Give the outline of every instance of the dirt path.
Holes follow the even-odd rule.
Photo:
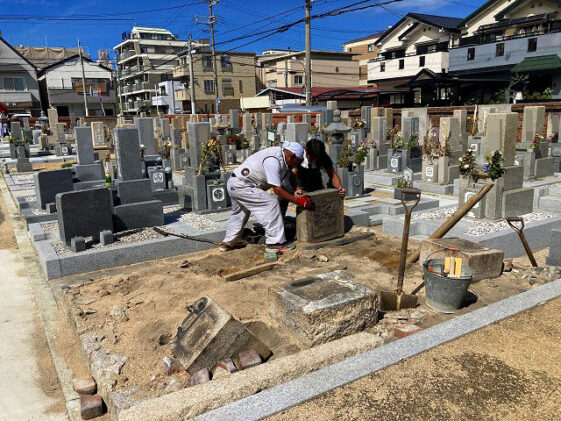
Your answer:
[[[0,195],[0,249],[16,249],[18,248],[16,240],[13,231],[11,223],[2,195]]]
[[[467,420],[558,420],[561,407],[561,366],[558,361],[561,350],[561,298],[549,303],[422,354],[404,362],[330,392],[302,405],[270,418],[276,421],[313,419],[318,420],[362,420],[369,419],[392,420],[440,420],[444,421]]]

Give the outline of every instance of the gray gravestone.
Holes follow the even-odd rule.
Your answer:
[[[210,123],[188,123],[187,127],[188,129],[189,148],[190,160],[191,167],[198,168],[200,164],[202,148],[202,143],[208,142],[211,136],[211,127]]]
[[[62,193],[56,194],[56,204],[60,238],[66,245],[70,245],[72,237],[87,237],[92,236],[97,241],[101,232],[106,230],[113,231],[112,212],[112,197],[110,189],[103,187],[71,192]]]
[[[23,137],[21,125],[19,122],[12,122],[11,125],[11,137],[17,141],[23,140]]]
[[[85,165],[94,164],[95,161],[94,156],[92,136],[92,130],[88,127],[75,127],[76,146],[77,160],[78,165]]]
[[[286,129],[285,141],[290,142],[295,142],[300,144],[303,146],[305,145],[308,139],[309,125],[308,123],[288,123]]]
[[[150,182],[152,191],[164,191],[166,188],[166,176],[164,168],[150,168],[148,171],[148,175]]]
[[[138,132],[138,136],[139,144],[143,144],[145,149],[145,154],[150,155],[156,154],[155,142],[154,131],[154,120],[150,117],[141,117],[137,118],[134,118],[134,123],[136,128]]]
[[[34,179],[37,207],[40,209],[45,209],[47,204],[55,202],[55,196],[59,193],[68,192],[73,190],[73,176],[72,171],[69,167],[64,169],[49,171],[41,171],[34,174]]]
[[[142,178],[142,166],[140,153],[139,132],[137,128],[115,128],[113,132],[115,141],[115,150],[117,163],[118,175],[119,179],[124,181],[129,180],[133,180]]]
[[[412,188],[413,188],[414,178],[414,174],[413,170],[407,167],[403,170],[403,176],[406,181],[407,181],[409,187]]]

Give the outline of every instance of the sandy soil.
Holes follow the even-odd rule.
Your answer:
[[[61,169],[63,164],[65,163],[62,162],[51,162],[47,163],[33,163],[33,169],[34,171],[47,170],[52,170]],[[67,163],[76,164],[76,159],[74,158],[70,159],[70,158],[65,162]]]
[[[316,258],[309,258],[309,252],[296,250],[286,253],[281,260],[281,264],[272,271],[230,283],[224,282],[221,276],[263,262],[263,248],[256,245],[222,254],[216,249],[194,254],[142,263],[54,281],[54,289],[60,291],[59,284],[72,284],[71,288],[62,294],[70,308],[80,333],[88,333],[103,338],[102,346],[105,350],[126,355],[128,359],[117,382],[117,389],[134,385],[141,391],[137,397],[167,393],[166,387],[170,381],[161,372],[162,357],[172,354],[169,344],[186,314],[186,307],[204,295],[208,296],[247,325],[254,334],[271,348],[275,358],[298,352],[302,347],[279,322],[269,315],[267,296],[270,290],[286,283],[312,275],[345,268],[352,279],[376,291],[394,289],[399,255],[400,239],[381,233],[379,227],[375,229],[360,228],[355,231],[376,231],[378,236],[341,247],[328,247],[315,252]],[[527,281],[514,272],[495,280],[479,282],[470,288],[478,300],[459,312],[461,314],[531,288]],[[393,324],[408,318],[410,312],[388,313],[380,325],[371,329],[373,333],[393,332]],[[424,328],[454,316],[437,313],[421,305],[425,317],[416,323]],[[409,292],[422,281],[422,272],[417,264],[406,271],[404,290]],[[119,321],[110,315],[115,305],[124,309],[128,317],[127,321]],[[528,267],[527,258],[514,260],[517,267]],[[328,256],[328,263],[317,260],[320,255]],[[544,253],[537,253],[538,261],[544,263]],[[418,247],[418,243],[410,242],[411,248]],[[422,305],[424,296],[422,291],[419,295]],[[387,341],[394,340],[389,335]]]
[[[561,407],[561,366],[558,361],[558,356],[561,352],[561,298],[549,303],[422,354],[385,370],[352,383],[269,419],[277,421],[302,420],[363,420],[367,419],[452,421],[461,420],[558,420]]]
[[[10,218],[7,212],[6,205],[3,198],[0,193],[0,249],[16,249],[18,248],[16,240],[14,235]]]

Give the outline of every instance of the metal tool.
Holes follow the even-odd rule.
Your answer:
[[[517,232],[533,267],[538,267],[538,265],[523,232],[524,226],[524,219],[521,217],[509,217],[505,220],[511,228]],[[512,223],[515,223],[518,222],[522,225],[518,227]]]
[[[411,215],[413,210],[419,203],[421,196],[421,191],[417,189],[401,189],[401,202],[404,208],[405,212],[399,268],[397,285],[397,289],[393,291],[380,291],[380,307],[382,311],[397,310],[404,308],[414,308],[417,304],[417,297],[412,294],[405,294],[403,291],[403,284],[407,253]],[[403,198],[407,194],[417,195],[413,205],[408,207]]]
[[[166,237],[171,236],[193,241],[214,244],[212,245],[222,246],[226,244],[224,243],[198,237],[193,237],[181,234],[172,233],[161,229],[157,227],[153,227],[154,231]],[[241,247],[248,244],[241,240],[235,247]]]

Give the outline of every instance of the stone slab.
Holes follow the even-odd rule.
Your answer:
[[[49,171],[41,171],[37,173],[34,173],[35,193],[38,208],[45,209],[46,203],[51,203],[55,201],[55,196],[59,193],[68,192],[73,190],[73,178],[72,171],[69,167],[64,169]]]
[[[74,166],[75,174],[77,181],[104,181],[104,170],[102,165],[99,161],[98,163],[94,163],[85,165],[78,165]]]
[[[107,188],[96,188],[92,189],[72,192],[61,193],[57,194],[56,199],[57,215],[59,228],[60,238],[66,245],[69,245],[72,238],[77,236],[86,237],[90,236],[99,237],[100,232],[106,230],[113,231],[112,209],[113,205],[111,191]]]
[[[551,233],[551,238],[549,248],[549,254],[546,260],[546,264],[550,265],[561,266],[561,229],[553,229]]]
[[[115,147],[115,151],[117,163],[118,178],[124,181],[133,180],[142,178],[142,167],[140,147],[138,136],[138,130],[134,128],[115,128],[114,131]]]
[[[464,239],[454,238],[445,238],[443,239],[428,239],[423,242],[420,247],[421,253],[419,263],[422,266],[426,259],[438,259],[446,257],[461,257],[466,265],[472,269],[475,273],[472,282],[476,282],[485,279],[491,279],[499,277],[502,273],[504,254],[503,250],[492,249]],[[459,248],[459,252],[449,250],[446,248]]]
[[[115,232],[131,229],[158,226],[164,225],[163,205],[161,201],[157,200],[150,200],[150,201],[122,204],[114,207],[114,226]]]
[[[244,325],[223,309],[218,304],[208,297],[203,297],[191,305],[192,309],[178,328],[177,334],[172,343],[172,347],[175,355],[189,373],[193,374],[202,369],[212,369],[221,360],[232,356],[246,350],[255,349],[265,361],[271,354],[271,351],[250,332],[246,329]]]
[[[296,221],[297,227],[297,237],[299,241],[310,243],[325,241],[344,236],[344,202],[336,189],[325,189],[307,194],[313,202],[313,209],[306,209],[298,208],[297,213]]]
[[[93,148],[92,129],[89,127],[77,127],[74,128],[76,140],[76,149],[77,161],[78,165],[89,165],[94,163],[94,153]]]
[[[270,312],[273,317],[285,324],[296,337],[305,344],[310,346],[331,341],[363,330],[376,324],[378,319],[378,295],[363,285],[354,282],[349,279],[344,271],[336,271],[295,281],[271,293],[271,299]]]

